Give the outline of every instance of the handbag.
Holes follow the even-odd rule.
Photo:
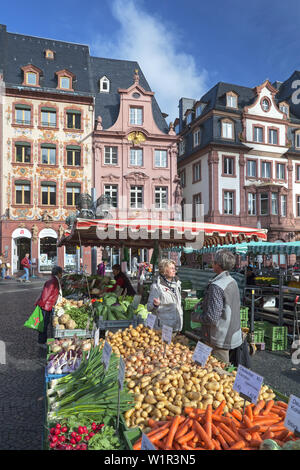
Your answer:
[[[37,305],[36,307],[28,319],[24,324],[24,326],[38,331],[43,333],[44,327],[44,319],[41,307]]]

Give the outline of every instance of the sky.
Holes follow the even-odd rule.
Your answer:
[[[296,69],[300,70],[299,40],[300,36],[300,0],[252,0],[248,2],[236,0],[91,0],[84,2],[80,0],[52,0],[49,4],[35,0],[27,2],[16,0],[1,4],[0,23],[5,24],[10,32],[89,45],[91,55],[137,61],[155,95],[161,110],[168,114],[167,122],[174,121],[178,114],[178,103],[181,97],[198,99],[219,81],[254,87],[268,79],[272,82],[286,80]]]

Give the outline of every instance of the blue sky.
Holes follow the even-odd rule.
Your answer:
[[[138,61],[150,85],[155,93],[161,110],[169,114],[168,120],[174,120],[177,115],[178,102],[181,96],[199,99],[206,91],[220,81],[253,87],[261,83],[267,78],[272,82],[276,80],[282,81],[289,77],[295,69],[300,69],[299,43],[300,35],[300,0],[286,0],[282,2],[278,0],[252,0],[248,2],[233,0],[147,0],[89,0],[85,2],[74,0],[61,1],[53,0],[47,4],[35,0],[26,3],[20,0],[1,4],[0,22],[7,25],[7,31],[85,44],[89,45],[92,55]]]

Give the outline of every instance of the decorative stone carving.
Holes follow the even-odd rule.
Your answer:
[[[53,219],[49,212],[47,211],[49,210],[45,210],[41,215],[41,220],[44,222],[48,222],[53,221]]]
[[[96,130],[101,130],[103,129],[102,122],[102,118],[103,117],[99,116],[97,118],[96,126]]]
[[[139,145],[143,142],[146,141],[146,137],[145,136],[142,132],[134,131],[130,133],[127,138],[133,145]]]
[[[35,223],[32,227],[31,231],[32,233],[32,241],[36,242],[35,241],[37,240],[38,236],[38,228],[36,224]]]
[[[126,175],[124,175],[125,180],[128,181],[134,181],[143,182],[148,179],[149,179],[149,176],[142,172],[134,171],[136,172],[132,172]]]

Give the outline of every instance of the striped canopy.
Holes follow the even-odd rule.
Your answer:
[[[216,251],[221,248],[225,248],[234,252],[237,254],[249,254],[260,255],[267,254],[300,255],[300,241],[290,242],[278,242],[274,243],[270,242],[252,242],[247,243],[243,243],[238,245],[231,244],[225,245],[220,245],[208,247],[204,247],[200,250],[197,250],[197,253],[202,254],[212,253]],[[189,254],[193,251],[187,248],[183,251]]]
[[[208,246],[247,242],[251,240],[266,240],[267,236],[266,230],[253,228],[236,226],[195,222],[164,219],[142,218],[126,219],[77,219],[70,231],[66,231],[64,235],[58,242],[58,246],[67,245],[104,246],[136,246],[146,248],[152,248],[158,241],[161,247],[176,246],[181,247],[201,241],[201,245],[208,247]]]

